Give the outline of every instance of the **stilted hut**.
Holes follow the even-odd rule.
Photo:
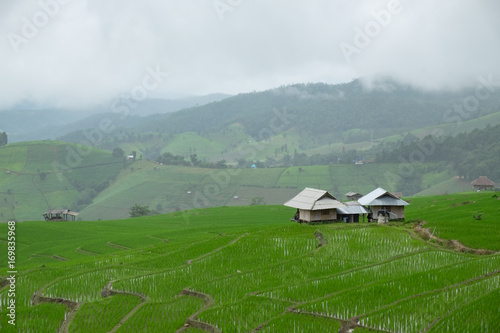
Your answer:
[[[405,218],[404,211],[404,206],[409,205],[408,203],[401,199],[397,196],[381,188],[377,188],[377,189],[360,198],[358,202],[364,206],[370,209],[372,218],[375,219],[381,216],[385,217],[385,221],[392,220],[397,220]]]
[[[310,188],[306,188],[296,196],[284,204],[285,206],[297,208],[297,212],[292,220],[296,221],[300,223],[305,222],[316,222],[333,221],[338,220],[337,211],[338,208],[348,208],[339,201],[332,195],[326,191]]]
[[[63,209],[65,210],[47,210],[43,215],[46,221],[75,221],[78,214],[77,212],[73,212],[68,209]]]

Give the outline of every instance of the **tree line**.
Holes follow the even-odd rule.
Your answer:
[[[418,154],[422,162],[446,162],[455,171],[457,175],[471,181],[481,176],[486,176],[496,182],[500,182],[500,125],[495,126],[488,126],[482,130],[476,129],[468,133],[462,133],[452,136],[437,138],[430,136],[420,139],[413,137],[405,142],[401,142],[397,144],[385,144],[379,147],[376,156],[376,162],[394,162],[399,163],[403,160],[411,161],[416,159]]]
[[[8,137],[6,132],[1,132],[0,130],[0,146],[3,146],[7,144],[8,142]]]

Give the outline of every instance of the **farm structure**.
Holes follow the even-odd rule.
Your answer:
[[[369,213],[366,209],[357,203],[347,203],[345,204],[339,201],[332,195],[328,191],[310,188],[306,188],[283,205],[298,209],[292,220],[300,223],[305,222],[319,222],[334,221],[355,222],[359,222],[359,216],[362,215],[364,221],[364,215]]]
[[[65,210],[47,210],[43,215],[46,221],[75,221],[78,214],[77,212],[73,212],[68,209],[63,209]]]
[[[471,184],[475,190],[493,190],[496,184],[485,176],[480,176],[480,177],[472,182],[471,183]]]
[[[406,201],[402,200],[400,197],[381,188],[378,188],[357,200],[362,205],[370,209],[372,218],[377,218],[381,216],[385,218],[385,221],[392,220],[400,220],[405,218],[404,210],[404,206],[409,205]]]
[[[353,191],[346,193],[345,196],[346,196],[348,200],[352,201],[356,201],[357,200],[363,196],[362,194],[357,192],[351,192]]]

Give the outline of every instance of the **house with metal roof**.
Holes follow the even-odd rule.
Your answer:
[[[343,203],[345,207],[337,208],[337,214],[338,220],[343,221],[349,223],[355,222],[360,222],[360,219],[362,219],[362,222],[365,222],[365,218],[370,212],[362,205],[357,201],[349,201]]]
[[[293,198],[286,202],[284,205],[288,207],[296,208],[297,212],[292,220],[300,223],[305,222],[318,222],[343,220],[346,222],[359,222],[359,214],[369,213],[364,208],[358,205],[349,206],[344,204],[339,201],[332,195],[328,191],[310,188],[306,188]]]
[[[405,218],[404,211],[404,207],[410,204],[400,198],[394,194],[387,191],[381,188],[378,188],[357,200],[362,205],[370,209],[372,218],[377,218],[380,216],[386,217],[386,220],[403,219]]]

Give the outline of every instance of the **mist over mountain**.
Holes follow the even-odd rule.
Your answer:
[[[118,98],[105,105],[99,105],[86,109],[50,108],[26,101],[9,110],[0,110],[0,130],[8,132],[10,142],[17,142],[21,141],[53,139],[74,131],[90,128],[98,128],[103,117],[110,118],[115,126],[124,127],[136,126],[145,120],[144,116],[155,114],[166,114],[186,108],[221,100],[230,96],[225,94],[213,94],[204,96],[193,96],[174,99],[148,99],[139,102],[129,98]]]
[[[373,81],[367,84],[365,80],[358,79],[345,84],[333,85],[321,83],[295,84],[259,92],[241,94],[219,101],[196,107],[189,108],[165,115],[158,115],[151,119],[145,118],[139,120],[128,129],[135,133],[166,133],[171,135],[186,132],[194,132],[200,135],[207,135],[221,131],[237,123],[244,133],[255,140],[261,141],[293,129],[301,138],[309,138],[317,145],[338,142],[349,143],[375,139],[401,133],[428,126],[470,120],[500,111],[500,91],[494,91],[487,99],[481,100],[477,107],[468,111],[462,109],[470,96],[475,96],[475,88],[464,89],[455,91],[426,91],[388,79]],[[60,138],[81,143],[84,138],[79,139],[76,132]]]

